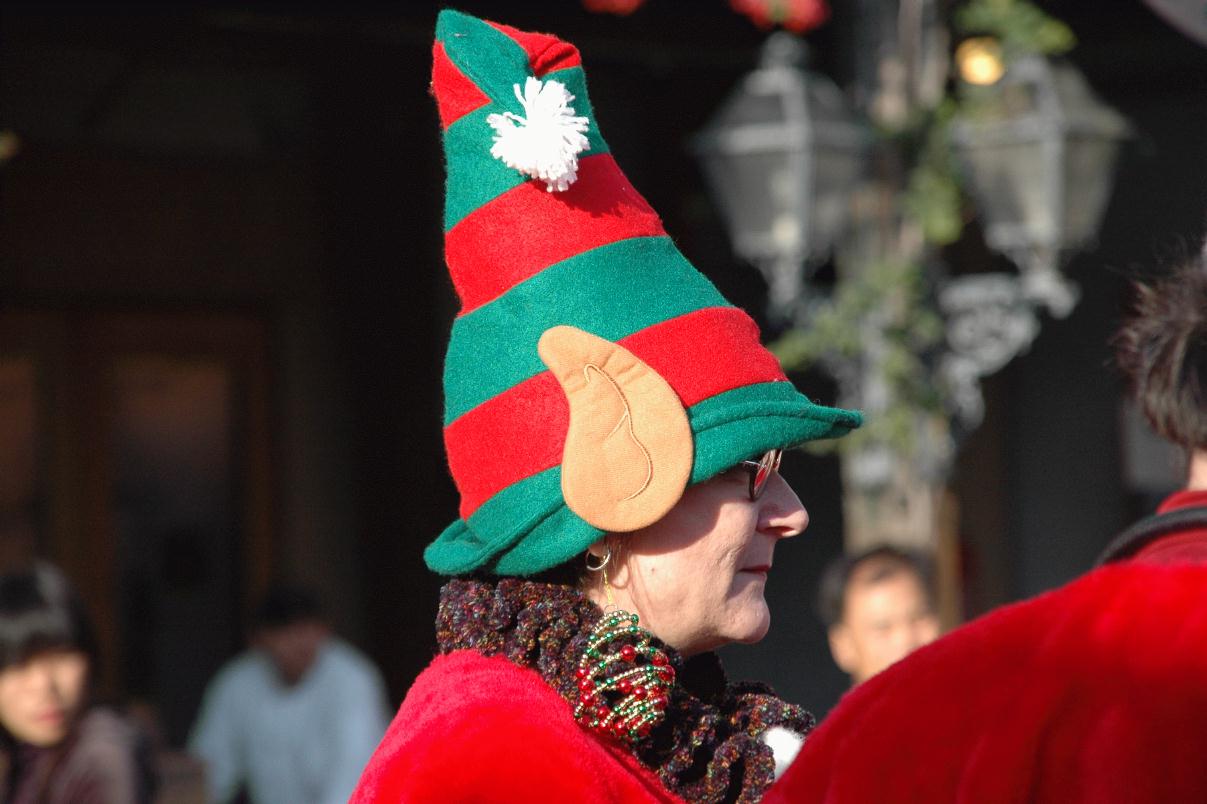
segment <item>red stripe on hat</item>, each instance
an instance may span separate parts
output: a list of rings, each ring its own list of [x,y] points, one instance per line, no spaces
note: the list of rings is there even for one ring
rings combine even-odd
[[[519,384],[466,413],[445,428],[444,437],[451,472],[461,494],[460,516],[464,520],[489,498],[509,485],[560,464],[569,418],[568,406],[559,384],[547,370]],[[715,307],[698,310],[649,327],[618,341],[662,375],[677,393],[685,408],[731,389],[752,384],[787,379],[774,356],[759,343],[757,327],[746,313],[735,307]]]
[[[463,116],[489,103],[489,97],[450,60],[442,43],[438,41],[434,44],[433,52],[432,93],[436,100],[442,127],[446,129]]]
[[[787,379],[777,359],[760,343],[758,327],[748,314],[736,307],[709,307],[676,317],[639,331],[621,340],[622,344],[663,376],[676,392],[685,407],[689,407],[720,393],[750,384]]]
[[[517,481],[559,464],[569,421],[568,404],[559,384],[550,372],[544,371],[466,413],[445,428],[444,437],[450,471],[461,495],[459,514],[465,520],[483,503],[496,493]]]
[[[567,191],[551,194],[540,180],[526,182],[483,205],[460,221],[446,235],[446,261],[465,314],[500,296],[515,285],[551,265],[597,247],[628,238],[665,235],[659,216],[633,188],[609,153],[587,157],[580,162],[578,179]]]
[[[581,65],[581,58],[576,47],[552,35],[522,31],[503,24],[487,21],[490,25],[506,35],[514,41],[527,53],[530,66],[534,75],[538,78],[556,70]]]

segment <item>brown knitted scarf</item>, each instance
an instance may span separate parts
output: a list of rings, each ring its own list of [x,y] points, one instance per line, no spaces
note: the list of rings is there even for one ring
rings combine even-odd
[[[631,749],[640,761],[657,773],[665,787],[692,802],[757,802],[773,781],[774,762],[771,750],[759,737],[769,727],[781,726],[803,735],[811,731],[815,720],[802,708],[778,699],[765,684],[727,682],[717,655],[709,653],[686,659],[659,642],[677,673],[664,722]],[[599,608],[575,588],[506,577],[495,581],[455,579],[443,586],[437,620],[437,638],[441,653],[470,648],[486,656],[498,655],[535,671],[572,706],[579,693],[574,672],[590,629],[603,616]]]

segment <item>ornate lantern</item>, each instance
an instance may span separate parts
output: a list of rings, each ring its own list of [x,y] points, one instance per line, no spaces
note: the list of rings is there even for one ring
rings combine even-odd
[[[736,252],[761,270],[769,283],[769,312],[790,319],[802,296],[806,267],[825,260],[847,222],[852,188],[862,172],[870,135],[848,110],[842,93],[831,80],[802,68],[806,45],[789,33],[771,35],[763,48],[760,66],[746,76],[693,144],[722,211]]]

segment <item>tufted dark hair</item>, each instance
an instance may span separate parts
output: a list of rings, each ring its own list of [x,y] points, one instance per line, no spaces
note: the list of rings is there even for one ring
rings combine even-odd
[[[26,571],[0,575],[0,670],[21,663],[43,650],[65,649],[82,651],[94,662],[96,657],[96,643],[93,629],[81,602],[60,571],[46,564],[40,564]]]
[[[1149,423],[1160,436],[1189,450],[1207,450],[1207,255],[1201,255],[1182,264],[1168,276],[1151,283],[1135,282],[1135,300],[1132,312],[1114,338],[1117,363],[1129,382],[1131,391]]]
[[[854,555],[840,555],[828,564],[822,574],[819,584],[816,610],[819,618],[828,629],[842,621],[844,614],[846,589],[853,575],[858,568],[867,574],[862,583],[873,585],[903,574],[916,576],[930,606],[934,605],[934,579],[933,564],[924,553],[881,544]]]
[[[253,614],[253,624],[256,629],[273,631],[303,622],[322,621],[326,615],[318,597],[310,588],[276,581],[266,592],[259,602]]]

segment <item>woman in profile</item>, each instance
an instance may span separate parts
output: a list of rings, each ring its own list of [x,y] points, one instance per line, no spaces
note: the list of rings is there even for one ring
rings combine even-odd
[[[463,308],[453,327],[445,367],[445,442],[450,470],[462,496],[459,516],[423,553],[428,568],[445,577],[435,626],[439,654],[415,681],[352,798],[356,802],[684,802],[758,802],[812,728],[812,716],[758,683],[728,683],[715,650],[725,644],[758,642],[771,626],[765,591],[777,544],[804,531],[809,519],[802,502],[778,471],[782,451],[811,440],[842,436],[861,423],[860,413],[818,405],[793,388],[748,315],[731,304],[676,248],[654,211],[629,183],[598,134],[577,49],[552,35],[526,32],[445,9],[437,18],[432,87],[446,133],[446,260]]]
[[[79,599],[58,571],[44,564],[29,570],[0,576],[0,799],[11,804],[120,804],[151,801],[152,781],[135,729],[110,710],[90,705],[90,681],[96,655],[92,630]]]

